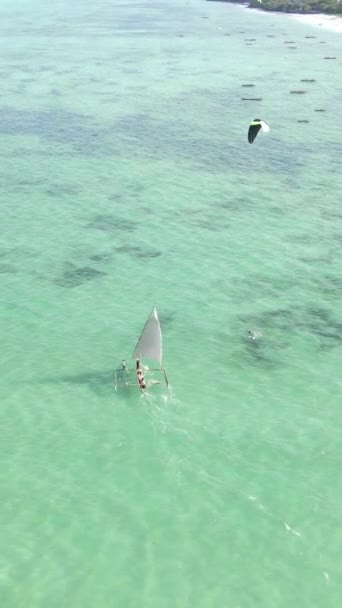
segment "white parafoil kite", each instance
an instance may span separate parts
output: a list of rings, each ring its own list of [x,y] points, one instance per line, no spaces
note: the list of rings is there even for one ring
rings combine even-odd
[[[257,135],[261,129],[265,132],[269,132],[270,128],[269,124],[265,121],[261,119],[255,118],[250,124],[248,132],[248,141],[250,144],[253,143]]]

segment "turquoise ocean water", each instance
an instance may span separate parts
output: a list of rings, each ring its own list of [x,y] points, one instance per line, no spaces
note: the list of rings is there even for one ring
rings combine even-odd
[[[172,0],[19,1],[1,2],[0,27],[1,356],[0,601],[1,608],[214,608],[328,608],[341,606],[342,533],[341,298],[341,102],[342,36],[287,18],[214,2]],[[152,305],[158,306],[164,341],[164,358],[173,390],[142,397],[137,390],[114,392],[111,372],[123,357],[129,358]],[[247,124],[257,116],[271,123],[270,134],[260,134],[252,146],[247,143]],[[249,328],[263,334],[257,342],[247,341]]]

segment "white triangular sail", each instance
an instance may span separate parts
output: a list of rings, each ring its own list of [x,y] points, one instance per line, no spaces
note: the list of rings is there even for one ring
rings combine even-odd
[[[138,342],[132,355],[133,359],[140,358],[138,359],[148,358],[157,361],[161,366],[162,360],[162,335],[156,308],[154,307],[149,317],[139,338]]]

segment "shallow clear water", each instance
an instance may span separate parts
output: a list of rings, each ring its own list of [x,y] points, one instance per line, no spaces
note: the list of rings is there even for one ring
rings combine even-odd
[[[0,559],[0,605],[8,607],[194,607],[336,607],[340,605],[341,537],[341,285],[341,36],[277,15],[263,14],[237,6],[191,0],[97,2],[9,2],[0,9],[1,89],[0,99],[1,213],[0,257],[2,466],[0,473],[2,548]],[[164,358],[172,386],[171,395],[158,391],[143,398],[136,390],[113,392],[112,371],[124,356],[128,359],[152,305],[158,306],[164,341]],[[270,122],[272,130],[249,145],[246,138],[249,121],[257,116]],[[246,339],[249,328],[262,333],[257,342]],[[262,97],[261,101],[241,101],[242,97]],[[289,91],[306,89],[301,96]]]

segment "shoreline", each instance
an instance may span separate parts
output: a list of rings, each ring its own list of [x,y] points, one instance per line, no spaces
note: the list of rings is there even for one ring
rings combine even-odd
[[[342,33],[342,16],[338,15],[323,13],[296,13],[281,11],[266,10],[261,7],[251,7],[248,2],[242,0],[239,2],[228,0],[216,0],[216,1],[229,3],[237,5],[266,14],[275,14],[284,16],[315,27],[319,27],[324,30],[328,30],[337,33]]]
[[[317,14],[281,13],[279,14],[286,14],[290,19],[294,19],[303,23],[306,23],[323,29],[332,31],[336,33],[342,33],[342,17],[337,15]]]

